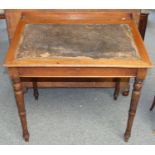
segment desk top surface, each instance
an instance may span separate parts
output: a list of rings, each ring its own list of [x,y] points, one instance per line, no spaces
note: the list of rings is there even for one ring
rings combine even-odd
[[[115,24],[111,25],[101,24],[68,24],[70,25],[62,24],[27,24],[21,37],[20,42],[16,51],[16,59],[34,58],[77,58],[104,59],[121,59],[119,58],[126,59],[139,59],[139,57],[136,46],[134,42],[132,34],[128,25],[126,24]]]
[[[4,65],[8,67],[110,67],[133,68],[149,68],[152,66],[141,38],[138,31],[136,27],[132,21],[122,21],[118,22],[104,23],[104,21],[79,21],[73,21],[73,23],[68,23],[71,21],[67,21],[67,23],[59,21],[54,22],[52,21],[25,21],[24,19],[20,21],[8,52],[5,63]]]

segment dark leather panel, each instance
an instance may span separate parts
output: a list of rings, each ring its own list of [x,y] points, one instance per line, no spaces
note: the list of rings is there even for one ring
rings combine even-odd
[[[81,24],[72,24],[68,25],[62,24],[28,24],[26,26],[18,48],[16,57],[17,59],[22,58],[56,58],[73,57],[80,58],[85,57],[94,59],[105,58],[135,58],[135,59],[139,58],[133,39],[129,26],[125,24],[117,25],[119,24],[113,25],[95,24],[91,25]]]

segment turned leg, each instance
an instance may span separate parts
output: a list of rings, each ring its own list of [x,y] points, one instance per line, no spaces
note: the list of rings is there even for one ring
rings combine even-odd
[[[120,89],[120,78],[117,78],[116,81],[114,95],[113,96],[114,100],[118,100],[117,99],[119,95]]]
[[[33,82],[33,92],[35,93],[33,93],[35,100],[38,100],[39,95],[37,83],[37,79],[35,78],[34,77],[32,84]]]
[[[20,78],[16,77],[17,78],[12,78],[13,85],[15,97],[16,98],[16,102],[18,110],[18,111],[20,118],[21,123],[23,131],[23,139],[24,137],[25,141],[29,141],[29,133],[27,127],[26,114],[24,102],[24,98],[22,84]]]
[[[127,126],[124,136],[125,141],[126,143],[129,139],[131,134],[131,131],[135,115],[139,99],[142,86],[143,80],[142,80],[135,78],[135,82],[134,83],[132,95],[131,100],[130,106],[128,119]]]
[[[150,111],[152,111],[155,105],[155,95],[154,98],[152,105],[150,109]]]

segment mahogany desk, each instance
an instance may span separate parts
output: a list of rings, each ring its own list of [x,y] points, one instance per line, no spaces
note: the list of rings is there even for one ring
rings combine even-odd
[[[134,22],[130,16],[126,16],[126,18],[121,14],[117,14],[117,19],[107,19],[105,13],[84,13],[79,14],[75,13],[56,13],[50,14],[50,19],[48,18],[49,14],[42,18],[35,13],[31,14],[31,13],[24,14],[17,27],[15,35],[6,57],[5,65],[8,69],[9,74],[13,84],[14,92],[21,122],[25,141],[29,141],[29,134],[27,126],[25,106],[24,103],[24,95],[22,85],[23,81],[22,80],[26,78],[32,78],[32,82],[38,78],[63,78],[61,77],[70,78],[109,78],[113,77],[118,79],[122,77],[126,78],[135,77],[135,80],[133,88],[128,119],[127,126],[124,136],[125,141],[128,141],[131,134],[131,130],[138,103],[143,82],[146,76],[147,69],[152,66],[139,33]],[[36,91],[37,89],[37,81],[36,83]],[[36,95],[37,97],[37,90]]]

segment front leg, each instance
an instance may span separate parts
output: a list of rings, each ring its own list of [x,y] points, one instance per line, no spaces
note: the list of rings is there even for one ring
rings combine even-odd
[[[141,89],[142,88],[143,80],[135,78],[135,82],[134,83],[132,95],[131,100],[130,106],[128,119],[126,131],[124,135],[125,142],[127,142],[129,139],[131,135],[131,131],[134,119],[136,112],[137,106],[139,101]]]
[[[26,140],[24,141],[29,141],[29,133],[27,127],[26,114],[24,102],[24,96],[22,87],[22,83],[19,77],[13,77],[12,79],[14,91],[15,96],[16,100],[16,102],[17,106],[20,119],[23,131],[23,138]]]

